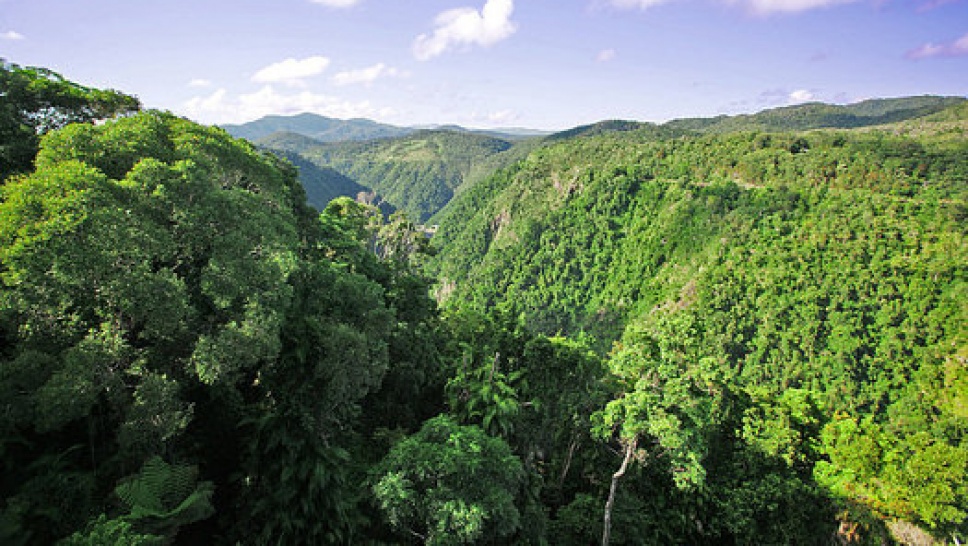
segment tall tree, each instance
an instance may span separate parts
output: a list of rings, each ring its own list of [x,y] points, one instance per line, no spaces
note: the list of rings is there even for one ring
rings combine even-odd
[[[612,477],[604,514],[603,546],[608,546],[610,539],[612,513],[619,483],[635,460],[667,465],[677,487],[686,490],[697,488],[705,482],[706,471],[703,463],[708,447],[707,438],[716,425],[725,396],[723,382],[712,359],[703,359],[689,336],[676,336],[671,332],[687,332],[693,329],[689,318],[673,316],[663,330],[651,332],[632,326],[610,356],[607,363],[619,393],[596,417],[600,434],[618,441],[622,448],[622,463]]]

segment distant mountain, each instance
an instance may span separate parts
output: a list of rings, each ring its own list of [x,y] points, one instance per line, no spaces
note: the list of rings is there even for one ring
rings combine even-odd
[[[446,124],[444,125],[426,125],[413,127],[414,129],[421,130],[446,131],[455,132],[468,133],[498,138],[508,140],[518,140],[550,136],[553,132],[520,127],[505,127],[493,129],[481,129],[469,128],[454,124]]]
[[[605,133],[634,131],[653,124],[634,121],[624,120],[606,120],[590,124],[579,126],[549,135],[546,140],[553,141],[564,140],[581,136],[592,136]]]
[[[352,119],[346,120],[331,118],[310,113],[305,113],[292,116],[267,116],[254,121],[239,125],[223,125],[222,127],[233,136],[254,140],[258,140],[279,132],[299,134],[321,142],[356,141],[404,136],[414,132],[414,129],[379,123],[368,119]]]
[[[252,140],[261,146],[275,150],[282,150],[299,154],[323,144],[323,142],[298,133],[287,131],[278,131],[267,136]]]
[[[471,129],[456,125],[433,125],[413,127],[403,127],[380,123],[369,119],[358,118],[345,120],[307,113],[290,116],[267,116],[251,122],[236,125],[230,124],[221,126],[232,135],[254,141],[266,139],[278,133],[302,135],[318,142],[360,141],[387,138],[398,138],[424,130],[440,130],[483,135],[508,140],[517,140],[545,136],[551,132],[518,127],[494,129]]]
[[[755,114],[706,118],[689,118],[670,121],[664,127],[682,130],[712,133],[725,133],[748,130],[771,131],[791,131],[830,128],[847,129],[880,125],[899,122],[931,115],[966,101],[964,97],[919,96],[890,99],[874,99],[848,105],[835,105],[820,103],[810,103],[767,110]]]
[[[675,120],[661,125],[625,120],[607,120],[551,134],[525,129],[475,130],[453,125],[422,129],[397,127],[366,120],[341,120],[310,114],[286,117],[270,116],[248,124],[224,127],[233,135],[247,138],[268,149],[283,153],[300,167],[301,176],[312,204],[321,208],[331,199],[340,195],[356,197],[362,193],[405,212],[416,221],[427,221],[443,209],[457,194],[528,156],[532,151],[564,141],[610,135],[618,138],[625,134],[644,140],[666,139],[697,133],[721,134],[739,131],[796,131],[828,128],[847,129],[893,125],[896,130],[921,135],[922,120],[950,119],[956,134],[965,116],[966,98],[923,96],[891,99],[874,99],[846,106],[814,103],[765,110],[756,114]],[[931,123],[934,132],[943,128],[938,123]]]

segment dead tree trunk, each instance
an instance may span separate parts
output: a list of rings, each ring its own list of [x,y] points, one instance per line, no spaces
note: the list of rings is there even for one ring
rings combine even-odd
[[[604,525],[602,542],[602,546],[608,546],[610,540],[611,528],[611,516],[617,490],[619,480],[624,476],[636,447],[637,439],[631,439],[625,446],[625,452],[622,464],[612,477],[608,499],[605,506],[604,519]]]

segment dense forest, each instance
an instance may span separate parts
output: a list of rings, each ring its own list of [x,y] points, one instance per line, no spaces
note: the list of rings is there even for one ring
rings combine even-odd
[[[51,71],[2,62],[0,78],[0,544],[24,544],[945,544],[968,540],[968,137],[968,107],[963,99],[920,97],[837,106],[809,105],[746,116],[652,124],[613,121],[520,141],[444,129],[350,143],[321,143],[306,135],[276,133],[260,146],[164,112],[143,111],[136,97],[71,83]],[[417,223],[440,224],[431,240]]]

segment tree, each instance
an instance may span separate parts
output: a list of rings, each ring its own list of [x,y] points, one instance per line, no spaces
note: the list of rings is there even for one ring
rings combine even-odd
[[[503,440],[489,436],[476,426],[460,426],[447,416],[443,415],[427,421],[418,433],[399,442],[375,469],[373,491],[378,504],[393,528],[403,535],[416,537],[431,545],[454,545],[488,541],[510,536],[521,526],[520,515],[513,502],[523,479],[521,464]]]
[[[0,293],[7,343],[0,357],[0,404],[18,409],[1,417],[2,445],[18,447],[3,451],[5,512],[0,516],[22,535],[43,543],[71,533],[84,520],[104,510],[108,500],[97,496],[153,456],[191,455],[182,443],[195,417],[194,407],[208,388],[243,391],[251,386],[260,368],[279,357],[282,322],[294,296],[289,280],[298,260],[296,183],[293,169],[216,129],[202,127],[168,114],[150,112],[100,125],[74,124],[44,136],[33,173],[8,179],[0,206]],[[71,498],[86,499],[62,511],[50,504],[50,498]],[[59,492],[51,493],[50,486],[60,480]],[[44,523],[45,519],[65,522],[56,526]]]
[[[717,423],[717,411],[723,400],[724,392],[716,370],[716,363],[710,359],[699,359],[684,335],[678,339],[670,335],[670,331],[688,332],[692,326],[688,317],[673,317],[674,327],[658,336],[633,325],[627,330],[622,343],[616,346],[607,363],[619,393],[596,417],[599,435],[617,440],[622,447],[622,461],[618,470],[613,474],[604,513],[603,546],[607,546],[610,540],[612,511],[619,482],[634,461],[660,460],[669,467],[676,486],[685,490],[695,489],[706,481],[703,461],[707,448],[707,436]]]

